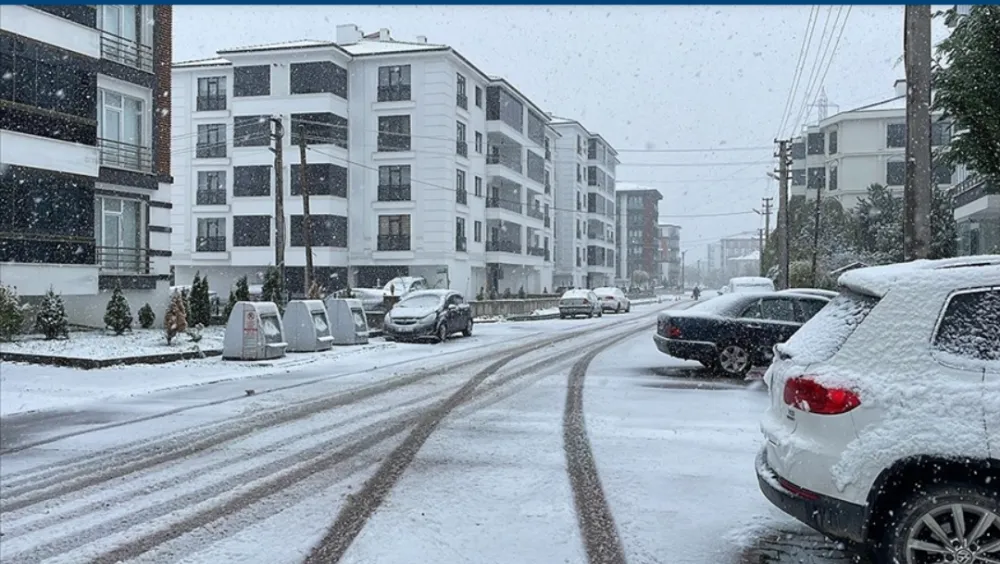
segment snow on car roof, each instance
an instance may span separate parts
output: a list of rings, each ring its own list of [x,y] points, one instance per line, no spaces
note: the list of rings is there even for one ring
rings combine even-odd
[[[730,280],[730,283],[747,284],[753,284],[774,283],[771,279],[763,277],[735,277]]]
[[[946,281],[959,287],[966,284],[972,285],[983,284],[1000,284],[1000,255],[981,255],[974,256],[935,260],[918,260],[909,262],[855,269],[844,273],[838,279],[839,285],[861,293],[882,297],[893,287],[902,284],[910,284],[931,283],[935,281]]]
[[[608,294],[617,293],[621,289],[614,287],[600,287],[593,290],[594,294]]]
[[[562,297],[564,298],[569,297],[574,297],[581,296],[585,297],[591,290],[581,289],[572,289],[565,292]]]

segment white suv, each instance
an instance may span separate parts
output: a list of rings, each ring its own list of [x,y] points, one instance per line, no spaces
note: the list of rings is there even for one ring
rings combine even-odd
[[[841,294],[800,329],[787,343],[775,346],[775,360],[765,376],[772,402],[760,426],[767,440],[755,466],[762,492],[774,505],[826,535],[870,548],[879,564],[1000,564],[1000,256],[980,256],[873,267],[850,271],[840,277]]]

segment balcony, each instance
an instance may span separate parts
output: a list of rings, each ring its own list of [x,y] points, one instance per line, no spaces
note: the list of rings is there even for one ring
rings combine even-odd
[[[456,154],[463,157],[468,157],[468,143],[463,140],[456,140]]]
[[[501,240],[499,241],[486,241],[486,252],[505,252],[518,254],[522,254],[522,244],[518,241]]]
[[[527,254],[531,256],[542,257],[546,257],[546,251],[543,247],[537,246],[529,246],[527,249]]]
[[[96,251],[97,263],[100,271],[110,273],[145,274],[150,274],[150,258],[147,249],[136,248],[110,247],[97,246]]]
[[[382,85],[378,87],[377,96],[377,101],[380,102],[403,101],[409,101],[411,98],[411,85],[407,84],[398,84],[396,85]]]
[[[137,42],[133,40],[102,31],[100,43],[102,58],[150,73],[153,73],[153,52],[151,47]]]
[[[514,212],[514,213],[523,214],[523,206],[520,202],[509,200],[497,196],[493,196],[486,199],[486,208],[499,208]]]
[[[196,103],[196,111],[222,111],[227,109],[227,100],[225,94],[218,94],[214,95],[198,95]]]
[[[544,212],[538,207],[529,207],[526,214],[530,217],[540,220],[544,220],[545,216]]]
[[[466,189],[458,189],[456,192],[456,203],[463,205],[467,205],[468,201],[468,193]]]
[[[100,165],[115,168],[132,170],[142,172],[152,172],[152,153],[150,148],[108,139],[99,139],[100,155]]]
[[[407,251],[411,250],[410,243],[410,235],[378,235],[377,246],[377,251]]]
[[[410,184],[380,184],[378,187],[378,201],[409,201],[411,198],[411,188]]]
[[[227,202],[227,195],[225,189],[206,189],[196,191],[196,205],[225,205]]]
[[[547,228],[551,227],[551,217],[548,215],[544,215],[544,226]]]
[[[544,261],[547,262],[551,262],[551,260],[550,249],[546,247],[544,250]]]
[[[467,252],[467,240],[465,236],[458,235],[460,236],[456,236],[456,251],[461,252]]]
[[[207,236],[205,237],[198,237],[196,240],[196,252],[226,252],[227,241],[225,236]]]
[[[456,96],[456,102],[457,106],[467,110],[468,108],[468,98],[466,94],[458,93]]]

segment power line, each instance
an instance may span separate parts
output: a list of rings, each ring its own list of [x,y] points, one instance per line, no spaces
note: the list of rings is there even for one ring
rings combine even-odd
[[[779,137],[785,126],[788,118],[796,95],[808,52],[811,46],[811,39],[814,32],[818,14],[819,6],[813,6],[810,11],[809,19],[806,25],[806,32],[803,36],[803,40],[800,46],[799,54],[791,85],[775,136],[775,139]]]
[[[649,149],[614,149],[618,153],[696,153],[719,152],[754,151],[773,150],[772,146],[748,146],[746,147],[721,147],[707,148]]]

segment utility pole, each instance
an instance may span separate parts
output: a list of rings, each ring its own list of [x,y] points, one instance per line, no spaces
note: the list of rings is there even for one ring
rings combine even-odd
[[[269,118],[275,128],[272,134],[276,146],[271,149],[274,153],[275,189],[275,261],[279,271],[283,293],[289,291],[286,287],[284,250],[285,252],[285,229],[283,191],[283,139],[284,131],[281,116]]]
[[[299,183],[303,201],[303,216],[302,221],[303,239],[305,250],[305,264],[304,281],[305,295],[309,298],[313,277],[313,263],[311,229],[310,200],[310,188],[308,183],[307,166],[307,147],[304,123],[299,125],[299,142],[300,160]]]
[[[820,184],[817,187],[817,192],[814,213],[814,224],[811,263],[811,283],[814,288],[818,286],[818,257],[821,222],[822,193],[824,185]]]
[[[764,242],[765,246],[769,244],[770,236],[770,219],[772,211],[772,206],[773,198],[763,198],[763,205],[765,220]]]
[[[904,256],[907,261],[928,257],[931,238],[929,218],[931,210],[932,191],[931,176],[931,120],[930,115],[931,93],[930,81],[931,65],[931,5],[906,5],[904,20],[904,54],[907,86],[906,115],[907,138],[904,201]]]
[[[790,161],[788,140],[775,140],[779,147],[776,156],[779,160],[778,174],[779,188],[778,216],[777,221],[779,269],[778,287],[786,290],[789,286],[789,226],[788,193],[789,168]]]
[[[764,278],[765,275],[765,267],[763,259],[765,242],[764,239],[765,229],[763,228],[758,229],[759,249],[759,256],[758,260],[759,264],[759,275]]]

